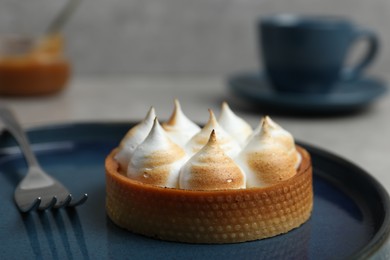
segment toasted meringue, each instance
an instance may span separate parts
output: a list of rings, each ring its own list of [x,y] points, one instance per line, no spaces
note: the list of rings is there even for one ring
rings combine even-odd
[[[253,137],[260,133],[264,119],[264,116],[260,121],[258,125],[247,138],[245,141],[245,143],[244,148],[253,138]]]
[[[239,143],[242,148],[246,143],[247,138],[251,135],[252,131],[253,131],[251,126],[241,118],[236,115],[230,108],[226,102],[222,102],[222,108],[221,113],[219,117],[218,122],[223,129],[229,134]]]
[[[246,183],[245,179],[245,175],[237,164],[228,156],[224,152],[219,145],[216,135],[215,130],[212,130],[208,143],[198,152],[181,168],[179,176],[179,188],[193,190],[220,190],[245,188]]]
[[[294,140],[290,134],[275,123],[268,117],[265,117],[261,129],[259,133],[252,138],[252,139],[242,151],[236,159],[241,168],[243,169],[247,177],[247,188],[254,187],[264,187],[269,186],[290,178],[296,174],[297,152],[295,148]]]
[[[151,107],[148,112],[145,118],[141,122],[130,129],[126,134],[121,141],[119,145],[118,153],[116,154],[115,159],[119,164],[122,170],[126,170],[128,166],[131,157],[134,151],[139,144],[143,142],[153,126],[153,122],[156,116],[154,107]]]
[[[291,135],[267,117],[263,119],[253,136],[239,155],[233,158],[225,153],[232,150],[239,151],[239,145],[233,150],[231,142],[235,140],[219,126],[210,110],[210,119],[204,128],[187,143],[189,149],[199,151],[189,160],[183,149],[171,140],[156,119],[153,128],[143,142],[133,151],[127,175],[115,159],[120,147],[114,149],[107,157],[105,162],[106,176],[106,208],[108,217],[118,226],[139,234],[164,240],[192,243],[235,243],[266,238],[282,234],[300,226],[310,218],[313,205],[312,165],[309,153],[301,147],[296,146]],[[302,156],[302,161],[296,170],[297,152]]]
[[[239,144],[219,125],[211,108],[209,111],[210,115],[209,120],[205,126],[201,130],[199,133],[192,137],[185,147],[186,150],[189,155],[193,155],[199,151],[208,143],[211,132],[215,130],[217,136],[219,141],[218,141],[220,146],[228,156],[233,157],[239,153],[241,149]]]
[[[163,123],[162,126],[167,133],[171,140],[183,147],[193,136],[199,132],[201,128],[190,120],[183,112],[179,102],[176,98],[174,102],[175,106],[173,112],[170,118],[167,122]]]
[[[186,152],[169,138],[161,126],[156,118],[149,134],[143,142],[135,149],[128,165],[127,172],[128,177],[146,184],[150,184],[163,187],[178,188],[178,177],[180,169],[187,159]]]
[[[298,168],[301,161],[301,155],[296,151],[295,142],[293,137],[291,133],[290,133],[284,129],[279,125],[272,120],[269,116],[265,116],[263,120],[261,121],[266,121],[266,123],[270,126],[272,138],[276,139],[288,149],[290,154],[296,158],[295,168]]]

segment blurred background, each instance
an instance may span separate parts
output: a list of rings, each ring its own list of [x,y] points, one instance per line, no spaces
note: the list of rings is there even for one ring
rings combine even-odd
[[[390,21],[390,0],[384,0],[221,0],[84,0],[63,30],[66,40],[66,51],[73,64],[74,73],[78,75],[124,74],[173,75],[177,74],[186,75],[190,74],[201,75],[225,75],[239,71],[255,70],[259,67],[255,23],[259,16],[272,13],[289,12],[308,14],[328,14],[346,16],[358,23],[375,30],[381,38],[381,48],[379,56],[368,72],[375,75],[385,75],[390,64],[390,36],[387,32]],[[0,34],[14,33],[41,34],[64,4],[66,0],[0,0]]]

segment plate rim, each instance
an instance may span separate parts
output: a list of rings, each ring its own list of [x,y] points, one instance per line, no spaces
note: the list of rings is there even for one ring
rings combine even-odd
[[[341,156],[314,145],[309,144],[298,140],[296,143],[302,146],[312,152],[314,151],[316,155],[331,161],[338,164],[343,164],[343,165],[354,169],[354,172],[359,172],[360,178],[364,178],[374,187],[378,194],[381,199],[385,215],[382,223],[375,234],[367,244],[361,249],[353,255],[352,254],[351,259],[359,258],[366,259],[371,256],[378,252],[378,251],[386,242],[390,237],[390,196],[382,184],[373,176],[365,170],[359,166],[349,160],[344,158]]]

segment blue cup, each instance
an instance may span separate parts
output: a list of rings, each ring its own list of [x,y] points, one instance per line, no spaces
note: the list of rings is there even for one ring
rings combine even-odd
[[[262,50],[262,57],[266,74],[274,88],[279,91],[301,93],[327,93],[331,92],[335,83],[339,81],[354,80],[360,77],[364,69],[374,60],[379,48],[379,41],[377,35],[373,31],[361,28],[344,18],[320,16],[305,16],[284,14],[260,18],[258,25],[260,50]],[[353,67],[345,67],[345,62],[349,51],[357,40],[365,40],[369,43],[366,52],[358,62]]]

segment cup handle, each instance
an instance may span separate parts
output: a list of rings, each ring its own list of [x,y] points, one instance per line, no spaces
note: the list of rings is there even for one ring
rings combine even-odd
[[[342,78],[345,80],[353,80],[359,77],[360,73],[373,61],[377,54],[379,49],[379,40],[377,34],[371,30],[359,28],[354,32],[353,36],[352,43],[356,42],[358,40],[364,40],[368,41],[368,46],[365,54],[355,66],[344,68],[342,74]]]

